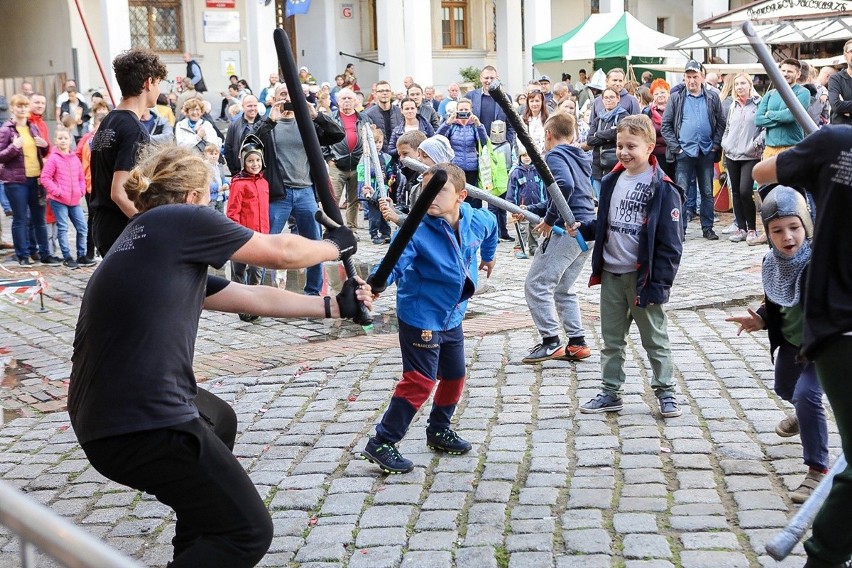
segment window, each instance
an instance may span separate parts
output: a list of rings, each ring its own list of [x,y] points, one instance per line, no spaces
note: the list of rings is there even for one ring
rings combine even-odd
[[[600,0],[591,0],[590,5],[590,13],[593,14],[599,14],[600,12]]]
[[[468,46],[466,25],[467,26],[468,1],[442,1],[441,6],[442,32],[442,44],[444,48],[467,48]]]
[[[667,24],[668,18],[662,17],[658,17],[656,20],[656,28],[658,32],[663,33],[667,33]]]
[[[131,47],[146,48],[156,52],[168,52],[179,53],[184,51],[183,42],[181,4],[181,0],[129,0]]]

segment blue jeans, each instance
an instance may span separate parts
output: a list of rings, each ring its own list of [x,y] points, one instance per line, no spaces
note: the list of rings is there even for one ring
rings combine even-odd
[[[822,401],[823,393],[813,361],[802,367],[796,360],[799,349],[784,340],[776,353],[774,390],[782,399],[793,404],[799,422],[804,464],[819,470],[829,469],[828,433],[825,410]]]
[[[369,231],[372,239],[379,238],[389,238],[391,235],[391,229],[389,225],[382,215],[378,205],[365,200],[364,202],[367,209],[369,224]]]
[[[318,208],[313,186],[302,188],[285,187],[286,193],[285,198],[269,202],[270,222],[270,234],[280,234],[286,226],[289,216],[293,215],[300,235],[311,240],[321,240],[321,232],[319,224],[314,218]],[[304,293],[308,295],[320,295],[323,280],[322,263],[309,267],[306,271],[306,281]]]
[[[19,260],[30,256],[30,248],[28,223],[32,224],[38,246],[38,253],[43,258],[50,257],[45,218],[45,207],[40,203],[39,194],[42,190],[39,185],[37,177],[30,177],[23,183],[6,183],[6,194],[13,212],[12,233],[15,252]]]
[[[503,238],[506,239],[511,238],[508,232],[507,225],[507,215],[505,210],[490,204],[488,204],[488,210],[496,215],[498,224],[498,228],[499,238]],[[504,199],[506,198],[506,192],[498,196],[499,198]]]
[[[55,216],[58,230],[58,235],[59,247],[64,259],[68,259],[75,258],[71,253],[68,243],[68,226],[69,218],[76,232],[76,258],[82,258],[86,256],[86,247],[88,228],[82,209],[79,205],[75,206],[69,206],[50,199],[50,204]]]
[[[698,185],[698,190],[701,197],[700,210],[701,227],[703,232],[713,229],[714,218],[712,189],[713,191],[714,159],[714,154],[701,154],[697,157],[691,157],[682,152],[677,159],[676,172],[677,184],[685,190],[689,187],[690,177],[695,174]],[[688,223],[688,205],[685,204],[682,217],[684,230]]]

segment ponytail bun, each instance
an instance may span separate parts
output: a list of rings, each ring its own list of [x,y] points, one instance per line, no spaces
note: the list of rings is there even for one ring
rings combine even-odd
[[[131,170],[129,178],[124,182],[124,187],[129,199],[135,203],[140,196],[147,191],[150,186],[150,180],[137,167]]]

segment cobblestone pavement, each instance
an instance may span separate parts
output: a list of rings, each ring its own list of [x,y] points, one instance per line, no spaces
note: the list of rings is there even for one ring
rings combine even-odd
[[[634,328],[629,345],[625,407],[619,414],[581,415],[577,406],[596,394],[599,384],[598,288],[587,289],[588,265],[578,285],[593,357],[580,363],[554,362],[529,367],[519,361],[538,339],[523,300],[523,280],[530,262],[513,258],[511,245],[501,244],[496,271],[486,291],[471,301],[466,326],[469,379],[455,418],[459,432],[475,446],[467,456],[442,456],[425,448],[425,413],[419,414],[399,449],[418,465],[409,475],[385,476],[357,456],[386,405],[402,367],[395,331],[393,288],[377,303],[375,333],[367,335],[352,323],[263,319],[253,325],[224,314],[203,315],[195,363],[201,385],[234,404],[241,428],[235,450],[270,508],[276,534],[264,566],[339,567],[647,567],[801,566],[805,561],[800,544],[788,560],[778,564],[765,555],[763,545],[795,511],[787,493],[805,474],[798,438],[779,439],[773,426],[792,409],[772,392],[772,369],[765,334],[737,337],[726,317],[758,302],[762,248],[704,239],[692,224],[668,313],[683,417],[661,420],[649,382],[650,370]],[[18,368],[8,369],[0,391],[8,422],[0,428],[0,475],[28,495],[147,565],[162,566],[169,560],[175,519],[169,509],[146,496],[106,480],[88,465],[63,410],[73,331],[82,290],[92,269],[41,268],[50,283],[42,313],[35,302],[24,307],[0,302],[0,345]],[[0,567],[18,565],[18,540],[0,526]],[[368,244],[363,230],[359,261],[364,269],[381,258],[382,248]],[[834,422],[830,423],[832,458],[840,451]],[[723,214],[719,228],[731,221]]]

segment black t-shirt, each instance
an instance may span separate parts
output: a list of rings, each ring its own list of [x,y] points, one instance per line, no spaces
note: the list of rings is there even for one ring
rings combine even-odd
[[[852,331],[852,240],[849,236],[849,221],[852,210],[852,126],[845,125],[827,126],[808,136],[792,148],[778,155],[776,162],[778,181],[785,185],[803,187],[812,193],[815,202],[816,222],[812,245],[813,251],[808,273],[805,302],[804,351],[809,358],[813,358],[821,342],[835,335]]]
[[[198,324],[204,298],[223,289],[228,281],[208,275],[208,266],[221,267],[254,233],[208,207],[179,204],[160,206],[133,218],[92,276],[84,293],[75,335],[68,403],[72,425],[80,443],[111,436],[172,426],[186,422],[199,415],[193,401],[197,391],[192,365]]]
[[[127,110],[117,109],[109,112],[100,125],[92,140],[91,165],[92,187],[92,197],[90,206],[94,209],[110,210],[124,215],[111,198],[111,187],[114,171],[130,171],[135,165],[141,147],[148,143],[150,139],[149,134],[134,112]]]

